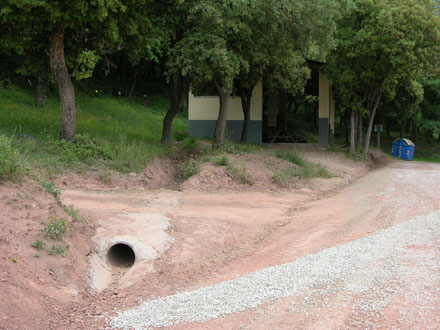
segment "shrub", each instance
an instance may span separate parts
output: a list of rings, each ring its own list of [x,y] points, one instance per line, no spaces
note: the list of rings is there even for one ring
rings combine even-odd
[[[14,181],[20,179],[22,175],[22,169],[20,165],[19,159],[19,155],[17,150],[13,148],[12,143],[12,139],[8,138],[4,135],[0,135],[0,182],[5,180],[9,180]]]

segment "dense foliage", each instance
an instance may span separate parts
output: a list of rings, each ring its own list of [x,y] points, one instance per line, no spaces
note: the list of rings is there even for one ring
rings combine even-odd
[[[369,121],[363,151],[365,155],[368,150],[372,127],[376,113],[380,106],[393,100],[399,90],[405,93],[410,89],[418,88],[416,80],[431,74],[438,73],[440,60],[440,19],[436,14],[435,4],[429,0],[357,0],[355,8],[340,20],[336,37],[338,41],[337,46],[331,55],[328,71],[332,81],[336,88],[336,94],[340,106],[349,108],[352,113],[352,134],[350,151],[354,152],[354,115],[357,110],[369,117]]]
[[[247,142],[252,92],[259,81],[264,80],[266,90],[296,97],[302,94],[310,73],[306,59],[328,62],[327,71],[334,87],[338,110],[351,116],[350,151],[362,144],[362,117],[368,117],[363,153],[368,151],[372,127],[377,114],[403,131],[411,123],[422,132],[437,137],[440,129],[437,103],[438,80],[431,77],[440,74],[440,19],[438,15],[439,1],[423,0],[263,0],[108,0],[102,1],[66,0],[0,0],[0,78],[8,85],[11,70],[24,77],[36,92],[35,102],[42,106],[44,90],[54,84],[59,93],[61,107],[59,138],[68,141],[74,140],[76,133],[76,106],[75,89],[82,84],[80,80],[95,79],[92,91],[102,91],[100,83],[106,79],[114,96],[134,96],[136,88],[143,89],[139,94],[148,94],[139,79],[150,79],[150,86],[163,93],[162,84],[167,84],[170,102],[163,124],[161,142],[168,145],[171,141],[173,120],[179,111],[184,111],[190,87],[196,91],[210,85],[218,94],[220,106],[213,147],[222,147],[224,139],[229,97],[232,93],[241,96],[244,118],[241,140]]]

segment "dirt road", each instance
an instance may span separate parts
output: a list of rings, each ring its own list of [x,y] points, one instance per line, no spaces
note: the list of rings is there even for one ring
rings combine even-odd
[[[73,229],[65,236],[70,249],[64,258],[37,253],[31,245],[36,239],[46,239],[40,231],[48,216],[64,214],[53,198],[34,184],[20,186],[9,183],[0,186],[0,201],[3,210],[0,216],[0,329],[51,329],[68,330],[103,329],[111,326],[121,329],[167,328],[174,324],[177,329],[439,329],[440,319],[440,165],[412,162],[394,162],[385,167],[369,172],[371,164],[353,162],[342,154],[319,151],[306,154],[312,161],[324,163],[337,178],[300,180],[285,189],[270,182],[267,190],[262,185],[242,187],[235,183],[222,189],[203,190],[204,179],[208,186],[219,177],[209,172],[210,165],[195,178],[186,190],[151,190],[140,185],[104,187],[89,179],[79,178],[76,186],[67,180],[60,195],[66,205],[73,204],[87,222],[72,223]],[[135,263],[129,270],[110,266],[105,257],[111,244],[124,242],[132,246],[136,255]],[[259,155],[252,163],[271,163]]]
[[[139,328],[154,324],[162,326],[178,324],[178,329],[338,329],[365,328],[438,329],[440,322],[440,213],[436,213],[440,208],[440,166],[421,163],[395,162],[362,178],[355,183],[326,198],[313,201],[289,201],[288,196],[261,196],[256,208],[240,209],[242,213],[229,212],[251,196],[212,196],[198,197],[188,194],[183,197],[179,206],[171,212],[171,217],[190,218],[196,213],[203,218],[203,210],[212,212],[208,219],[231,216],[229,223],[238,235],[233,238],[239,240],[248,227],[249,236],[253,236],[253,226],[249,225],[255,217],[259,225],[268,225],[269,231],[259,239],[248,241],[249,249],[237,243],[237,249],[246,253],[230,251],[233,257],[229,259],[221,254],[215,255],[225,260],[213,264],[213,269],[197,276],[189,271],[177,272],[176,284],[182,286],[189,296],[184,301],[186,316],[179,316],[177,303],[171,304],[172,310],[164,309],[163,300],[150,302],[149,311],[156,302],[162,306],[159,311],[162,319],[171,321],[161,323],[145,314],[142,309],[130,311],[113,320],[113,325]],[[249,273],[276,265],[289,263],[292,269],[309,260],[315,260],[314,269],[305,269],[300,273],[292,273],[289,280],[285,280],[286,273],[274,273],[273,282],[268,283],[268,288],[288,293],[258,299],[253,284],[249,288],[249,297],[235,298],[243,302],[229,302],[227,297],[235,297],[237,288],[232,283],[230,290],[223,293],[225,309],[216,305],[217,312],[190,317],[188,309],[204,301],[204,306],[211,306],[212,301],[195,290],[209,285],[220,286],[255,275]],[[288,290],[284,286],[305,281],[309,284]],[[184,262],[197,249],[188,248],[187,256],[180,256],[180,262]],[[354,259],[353,264],[340,264],[342,258]],[[177,262],[179,258],[171,249],[168,257]],[[203,234],[211,234],[213,242],[217,239],[207,226]],[[275,227],[264,221],[265,217],[279,224]],[[172,295],[164,299],[172,302],[179,297]],[[184,285],[182,274],[188,274],[186,280],[190,284]],[[176,287],[159,293],[172,294]],[[330,250],[334,253],[332,261],[327,259]],[[240,308],[227,307],[239,303]],[[205,204],[210,199],[217,202]],[[237,226],[244,226],[240,233]],[[232,238],[225,233],[224,238]]]

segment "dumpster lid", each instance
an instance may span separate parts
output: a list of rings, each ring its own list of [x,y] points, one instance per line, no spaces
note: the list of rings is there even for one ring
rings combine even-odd
[[[401,139],[399,138],[397,139],[393,142],[393,144],[400,141],[401,140],[407,144],[407,145],[411,146],[415,146],[413,142],[411,140],[404,138]]]

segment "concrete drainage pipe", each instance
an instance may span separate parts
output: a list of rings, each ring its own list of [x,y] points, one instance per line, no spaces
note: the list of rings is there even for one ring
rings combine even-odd
[[[109,249],[107,253],[107,260],[110,265],[114,267],[126,268],[130,268],[135,262],[136,258],[135,253],[132,248],[128,245],[123,243],[119,243],[112,245]]]

